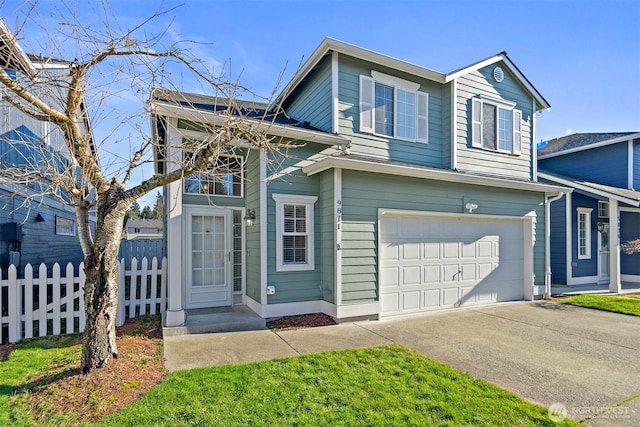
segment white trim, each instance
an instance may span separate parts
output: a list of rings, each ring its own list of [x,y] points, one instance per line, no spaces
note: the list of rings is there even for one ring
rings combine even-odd
[[[620,229],[618,202],[615,200],[609,199],[609,253],[610,257],[609,266],[610,274],[609,291],[612,292],[617,293],[621,291],[620,264],[620,254],[621,254],[619,233]]]
[[[490,104],[493,104],[501,108],[508,110],[512,110],[517,106],[516,102],[514,102],[490,96],[483,94],[479,94],[478,97],[481,101],[486,102]]]
[[[572,251],[573,247],[572,242],[572,232],[573,228],[572,215],[572,195],[570,191],[565,197],[566,202],[565,209],[565,230],[566,238],[565,245],[566,267],[566,280],[567,284],[570,284],[572,275],[572,264],[573,260]]]
[[[276,272],[301,271],[308,271],[315,270],[315,240],[314,227],[315,217],[314,212],[315,208],[314,205],[318,198],[315,196],[293,195],[287,194],[271,194],[276,203],[276,214],[275,218],[276,224]],[[306,228],[303,234],[299,234],[307,237],[307,244],[306,263],[285,264],[283,258],[283,249],[282,238],[285,234],[283,227],[284,212],[283,208],[285,204],[300,205],[305,205],[305,222]]]
[[[337,135],[339,134],[339,68],[338,53],[334,51],[331,55],[331,80],[332,84],[331,88],[332,92],[332,132]]]
[[[337,313],[335,317],[339,319],[345,319],[357,317],[370,316],[380,315],[380,302],[374,302],[372,303],[356,304],[352,304],[342,305],[337,307]]]
[[[259,173],[259,182],[260,192],[259,196],[260,234],[260,276],[261,304],[267,304],[267,285],[268,281],[267,264],[267,217],[267,162],[266,149],[260,150]]]
[[[598,218],[609,218],[609,202],[607,201],[599,200],[597,201],[598,207]],[[601,214],[604,212],[604,215]]]
[[[289,303],[265,304],[260,304],[251,298],[247,298],[247,306],[253,311],[261,317],[266,319],[278,317],[307,314],[320,312],[336,318],[336,305],[323,300],[308,301]]]
[[[576,242],[577,256],[578,259],[591,259],[592,232],[591,227],[592,208],[580,207],[576,207],[577,215],[576,220],[577,238]],[[585,240],[584,245],[585,253],[581,255],[580,234],[580,216],[585,214],[585,219],[584,238]]]
[[[184,190],[184,194],[209,197],[221,197],[228,198],[243,199],[245,194],[244,190],[246,181],[245,176],[245,167],[244,156],[242,156],[231,154],[219,154],[218,158],[222,157],[236,159],[240,167],[240,194],[238,195],[219,194],[211,193],[195,193],[187,192],[187,186],[185,181]],[[196,172],[196,173],[182,179],[186,181],[194,175],[205,175],[207,181],[215,184],[216,180],[215,176],[221,177],[225,174],[221,174],[202,172]],[[234,183],[232,181],[232,188]]]
[[[403,79],[393,76],[372,70],[371,72],[371,76],[375,81],[385,85],[391,86],[409,92],[416,92],[420,89],[420,84]]]
[[[246,119],[246,123],[254,125],[259,130],[273,135],[330,145],[336,145],[340,146],[345,143],[345,139],[337,135],[291,126],[278,124],[268,120],[264,121],[251,119]],[[152,100],[150,103],[151,113],[159,115],[210,123],[217,125],[222,125],[228,119],[222,114],[216,113],[209,111],[199,110],[189,107],[185,107],[168,103],[160,100]]]
[[[480,94],[476,97],[471,99],[472,147],[478,148],[486,151],[516,155],[520,155],[522,148],[522,111],[515,109],[516,103]],[[483,145],[484,123],[483,117],[485,104],[495,107],[495,127],[494,131],[495,139],[495,148],[486,147]],[[508,150],[500,147],[500,114],[501,110],[511,112],[511,128],[510,130],[512,147]],[[516,132],[519,136],[519,144],[516,146]],[[479,115],[479,120],[475,120],[475,115]],[[516,122],[516,116],[520,119]],[[516,124],[518,124],[518,130],[516,130]]]
[[[535,256],[534,254],[535,230],[534,232],[535,217],[531,216],[527,216],[523,218],[523,240],[525,243],[523,253],[523,284],[524,288],[523,296],[525,300],[533,300],[536,294],[535,285],[534,261]],[[548,222],[548,217],[544,219]],[[529,284],[526,283],[530,280]]]
[[[596,244],[597,250],[597,261],[598,283],[601,284],[610,283],[610,277],[611,271],[610,264],[611,260],[610,251],[611,250],[605,251],[609,253],[608,261],[609,263],[609,273],[605,276],[603,273],[602,255],[604,251],[601,250],[602,233],[598,230],[596,230],[597,240]],[[608,229],[610,224],[605,223]]]
[[[477,71],[485,67],[493,64],[503,60],[503,55],[498,54],[466,67],[447,74],[445,80],[445,82],[452,80],[475,71]]]
[[[451,170],[457,170],[457,118],[458,114],[457,109],[457,100],[458,94],[457,79],[452,79],[451,102],[451,144]]]
[[[640,275],[635,275],[621,274],[621,281],[623,282],[640,283]]]
[[[598,276],[596,275],[594,276],[590,276],[572,277],[571,279],[571,283],[567,284],[570,286],[577,285],[591,284],[594,284],[598,282]]]
[[[634,172],[633,149],[633,141],[631,138],[628,142],[628,154],[627,165],[628,173],[628,182],[627,189],[634,190],[634,184],[633,180]],[[635,186],[640,188],[640,182]]]
[[[328,156],[323,159],[302,168],[302,172],[310,176],[332,168],[337,168],[402,176],[477,185],[488,187],[507,188],[528,191],[547,192],[572,191],[568,188],[547,184],[522,181],[516,181],[500,178],[468,174],[448,170],[396,164],[375,162],[359,159],[354,159],[347,156],[341,157]]]
[[[640,208],[624,207],[619,207],[619,211],[633,212],[640,213]]]
[[[434,217],[455,218],[459,218],[463,220],[472,219],[498,220],[521,221],[532,218],[530,215],[519,216],[487,214],[475,214],[471,215],[464,213],[438,212],[434,211],[423,211],[399,209],[379,208],[379,217],[387,215],[400,215],[424,217]]]
[[[562,178],[543,172],[538,172],[539,177],[563,185],[567,186],[602,197],[619,201],[634,206],[640,206],[640,200],[636,200],[621,196],[602,190],[597,189],[577,182]]]
[[[342,303],[342,220],[342,169],[334,169],[334,211],[336,215],[336,220],[334,232],[335,239],[334,258],[335,267],[334,288],[334,301],[339,307]]]
[[[368,133],[374,133],[375,129],[375,111],[374,107],[375,101],[375,80],[368,76],[364,75],[359,75],[359,91],[358,98],[359,102],[358,106],[359,110],[359,132]]]
[[[533,113],[531,115],[531,128],[530,132],[531,138],[531,149],[532,171],[532,180],[537,183],[538,179],[538,162],[537,155],[536,130],[536,115],[535,100],[536,99],[532,98],[532,109]]]
[[[600,142],[579,147],[569,149],[547,154],[540,155],[539,159],[544,159],[563,155],[586,150],[600,147],[617,143],[640,138],[640,132]]]

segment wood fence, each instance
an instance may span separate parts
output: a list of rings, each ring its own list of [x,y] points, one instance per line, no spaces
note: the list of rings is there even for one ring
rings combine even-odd
[[[41,263],[36,276],[30,263],[25,266],[23,279],[18,279],[17,269],[12,264],[8,269],[6,279],[0,280],[0,343],[7,342],[13,343],[27,338],[83,332],[85,325],[84,296],[83,289],[85,276],[83,262],[78,269],[79,273],[76,277],[72,263],[67,264],[64,275],[56,262],[53,267],[51,276],[47,275],[47,266]],[[129,268],[125,268],[125,260],[121,259],[118,274],[119,296],[116,325],[121,326],[127,318],[164,313],[166,305],[166,258],[162,259],[160,268],[158,259],[154,257],[150,264],[145,257],[140,262],[135,258],[131,259]]]

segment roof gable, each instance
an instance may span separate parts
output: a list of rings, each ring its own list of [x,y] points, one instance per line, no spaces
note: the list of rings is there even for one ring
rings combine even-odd
[[[586,150],[630,140],[640,138],[640,132],[619,132],[617,133],[578,133],[553,139],[544,145],[538,147],[538,158],[542,159],[571,153],[573,152]]]
[[[549,104],[508,57],[505,51],[446,74],[386,55],[338,40],[326,37],[294,75],[290,81],[271,105],[278,105],[282,100],[290,95],[322,59],[326,55],[333,51],[361,59],[436,82],[444,84],[458,77],[474,71],[496,62],[503,61],[504,64],[520,83],[536,100],[540,109],[550,108]]]

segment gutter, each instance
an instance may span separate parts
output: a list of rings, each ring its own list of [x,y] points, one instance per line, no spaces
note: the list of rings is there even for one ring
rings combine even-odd
[[[551,280],[550,251],[550,204],[555,201],[560,199],[566,194],[563,192],[559,192],[558,194],[550,198],[545,196],[545,266],[545,286],[544,299],[549,300],[551,297]]]

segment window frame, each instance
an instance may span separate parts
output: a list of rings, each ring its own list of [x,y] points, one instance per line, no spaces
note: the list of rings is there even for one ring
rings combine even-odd
[[[591,259],[591,245],[592,241],[591,218],[593,209],[591,208],[577,207],[577,217],[576,226],[577,230],[576,239],[577,251],[578,259]],[[583,237],[580,235],[584,230],[584,244],[582,241]],[[581,216],[585,217],[583,221],[581,221]]]
[[[55,215],[55,223],[54,227],[55,235],[72,236],[76,236],[76,220],[68,218],[63,216]],[[70,226],[68,229],[70,231],[62,231],[62,224],[59,223],[62,221],[68,221]]]
[[[429,129],[429,94],[420,90],[419,84],[372,70],[371,76],[361,75],[359,89],[360,132],[369,133],[377,136],[411,142],[428,143]],[[376,132],[376,85],[389,87],[393,90],[392,135]],[[413,138],[398,135],[399,122],[398,115],[398,91],[406,92],[413,95],[414,106],[413,117]]]
[[[522,148],[522,111],[515,108],[517,104],[515,102],[489,97],[485,95],[481,95],[471,99],[471,107],[472,147],[481,149],[487,151],[515,155],[520,155]],[[494,128],[495,142],[495,148],[486,147],[484,144],[484,105],[490,106],[495,108]],[[507,111],[511,113],[511,127],[510,131],[511,139],[511,149],[505,149],[500,147],[500,137],[501,133],[500,124],[501,118],[500,111]]]
[[[317,196],[313,196],[282,194],[271,194],[276,204],[276,272],[303,271],[308,271],[315,270],[315,259],[314,212],[314,205],[318,198]],[[307,263],[285,263],[283,253],[284,250],[283,237],[292,235],[299,236],[303,235],[306,236],[306,247]],[[288,233],[284,231],[284,209],[285,205],[304,205],[306,217],[305,225],[306,230],[303,232],[292,232]]]
[[[600,200],[598,202],[598,218],[609,218],[609,202]]]
[[[192,192],[188,191],[189,189],[187,182],[191,177],[200,176],[205,176],[207,181],[213,184],[215,190],[215,183],[220,181],[215,179],[215,175],[210,174],[203,172],[198,172],[184,178],[183,188],[183,194],[211,197],[217,197],[244,198],[244,157],[228,154],[220,154],[217,159],[223,158],[236,159],[240,168],[239,175],[240,194],[238,195],[220,194],[212,193]],[[236,183],[232,182],[232,187]],[[235,176],[235,173],[230,175]]]

